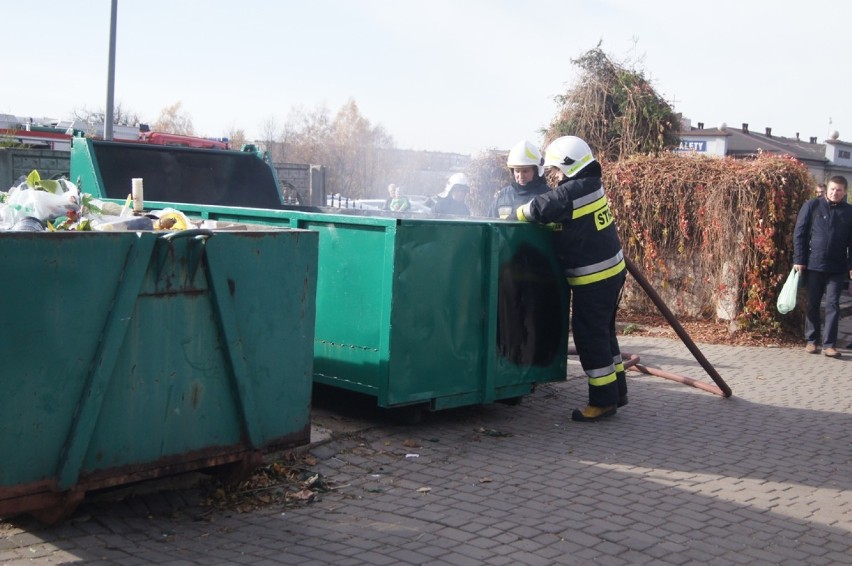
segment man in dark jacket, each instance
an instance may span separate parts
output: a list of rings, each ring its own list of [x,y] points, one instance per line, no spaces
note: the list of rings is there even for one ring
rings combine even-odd
[[[543,178],[543,160],[539,149],[533,144],[526,140],[522,140],[511,149],[507,159],[507,166],[511,171],[515,181],[498,192],[488,211],[488,217],[504,219],[510,218],[515,219],[516,208],[528,202],[535,196],[545,193],[550,190]]]
[[[624,367],[617,338],[615,323],[616,312],[626,275],[626,266],[621,245],[601,180],[602,169],[586,142],[576,136],[564,136],[553,141],[546,150],[544,163],[549,184],[556,184],[556,189],[538,196],[516,210],[517,220],[555,225],[555,248],[571,291],[571,324],[575,347],[588,380],[589,402],[586,407],[572,411],[572,420],[584,422],[594,421],[614,415],[618,407],[627,405],[627,386]]]
[[[846,202],[847,180],[842,176],[834,176],[829,180],[824,197],[817,197],[806,202],[799,212],[794,232],[794,268],[804,277],[807,294],[806,320],[805,325],[806,353],[819,353],[818,340],[820,336],[820,303],[825,293],[825,323],[822,334],[822,346],[824,355],[837,359],[841,355],[836,348],[839,318],[839,297],[847,277],[852,277],[852,206]]]

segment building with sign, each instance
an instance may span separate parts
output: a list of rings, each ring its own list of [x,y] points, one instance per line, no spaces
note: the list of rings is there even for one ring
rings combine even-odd
[[[703,123],[699,122],[693,127],[690,120],[683,119],[680,134],[680,147],[676,150],[681,153],[736,158],[752,158],[763,152],[791,155],[806,165],[817,182],[824,182],[833,175],[845,175],[852,183],[852,143],[840,140],[838,131],[832,132],[828,139],[819,142],[817,137],[811,137],[807,140],[800,139],[799,132],[792,138],[773,135],[771,127],[767,127],[763,133],[750,130],[748,123],[743,123],[741,128],[732,128],[723,123],[718,128],[705,128]]]

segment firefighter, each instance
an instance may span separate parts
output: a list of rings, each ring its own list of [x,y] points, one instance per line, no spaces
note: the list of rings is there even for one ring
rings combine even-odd
[[[465,201],[466,201],[470,193],[470,183],[467,177],[464,173],[456,173],[449,178],[444,191],[434,198],[436,201],[432,208],[433,212],[439,214],[466,216],[470,216],[470,210]]]
[[[507,165],[514,178],[514,182],[498,191],[489,209],[488,216],[502,219],[515,218],[516,209],[537,195],[545,193],[550,190],[543,177],[543,159],[539,150],[534,144],[526,140],[521,140],[510,150],[507,160]]]
[[[564,136],[553,141],[546,149],[544,162],[546,178],[554,190],[536,197],[517,209],[517,220],[553,224],[556,251],[569,285],[572,305],[571,323],[575,346],[588,381],[589,401],[586,407],[572,411],[572,420],[583,422],[596,421],[616,414],[617,407],[627,405],[627,385],[615,327],[615,316],[626,274],[626,266],[621,245],[601,180],[602,170],[587,143],[576,136]]]

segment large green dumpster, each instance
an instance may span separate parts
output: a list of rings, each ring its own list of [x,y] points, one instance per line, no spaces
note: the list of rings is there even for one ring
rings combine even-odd
[[[85,191],[99,198],[106,197],[122,200],[131,194],[132,178],[144,178],[144,192],[146,201],[172,201],[195,204],[260,208],[279,208],[283,206],[276,172],[262,151],[236,151],[101,141],[79,137],[72,140],[70,180],[86,187]],[[180,199],[173,198],[176,192],[180,192]]]
[[[99,232],[0,232],[0,255],[4,262],[4,275],[0,280],[0,454],[0,518],[23,512],[41,513],[48,521],[72,510],[88,490],[180,472],[229,464],[236,466],[256,464],[263,451],[309,443],[317,255],[317,234],[309,231],[261,229],[159,233]]]
[[[329,209],[251,208],[198,203],[199,191],[186,192],[175,182],[158,194],[167,199],[150,203],[152,207],[175,207],[192,217],[221,222],[246,222],[307,229],[319,233],[319,253],[316,330],[314,340],[314,381],[375,396],[380,407],[416,406],[437,409],[518,399],[532,391],[537,383],[565,380],[568,333],[567,308],[568,290],[551,245],[551,233],[542,226],[491,220],[432,218],[413,215],[381,216],[334,213]],[[125,196],[135,152],[132,146],[114,148],[106,142],[76,141],[72,149],[71,174],[82,191],[119,201]],[[276,190],[259,184],[242,186],[244,192]],[[124,165],[120,172],[114,167],[114,153],[120,149]],[[112,182],[99,173],[108,168]],[[139,154],[140,164],[151,157]],[[229,191],[239,200],[240,191]]]

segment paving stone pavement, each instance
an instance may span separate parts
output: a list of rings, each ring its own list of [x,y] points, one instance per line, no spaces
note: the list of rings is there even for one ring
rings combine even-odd
[[[331,433],[310,447],[318,471],[338,488],[311,504],[295,508],[270,507],[249,513],[201,511],[194,488],[146,494],[120,501],[83,503],[69,522],[46,528],[25,517],[0,522],[0,564],[192,564],[405,565],[694,564],[852,564],[852,353],[835,360],[794,349],[699,345],[704,354],[734,391],[729,399],[665,379],[629,372],[630,403],[611,419],[598,423],[572,423],[569,410],[585,403],[586,389],[578,363],[570,361],[568,381],[539,387],[518,406],[496,404],[428,413],[418,425],[401,425],[345,407],[315,409],[316,421]],[[683,344],[665,337],[623,336],[622,350],[640,355],[642,364],[711,383]],[[844,320],[844,338],[852,337],[852,324]]]

